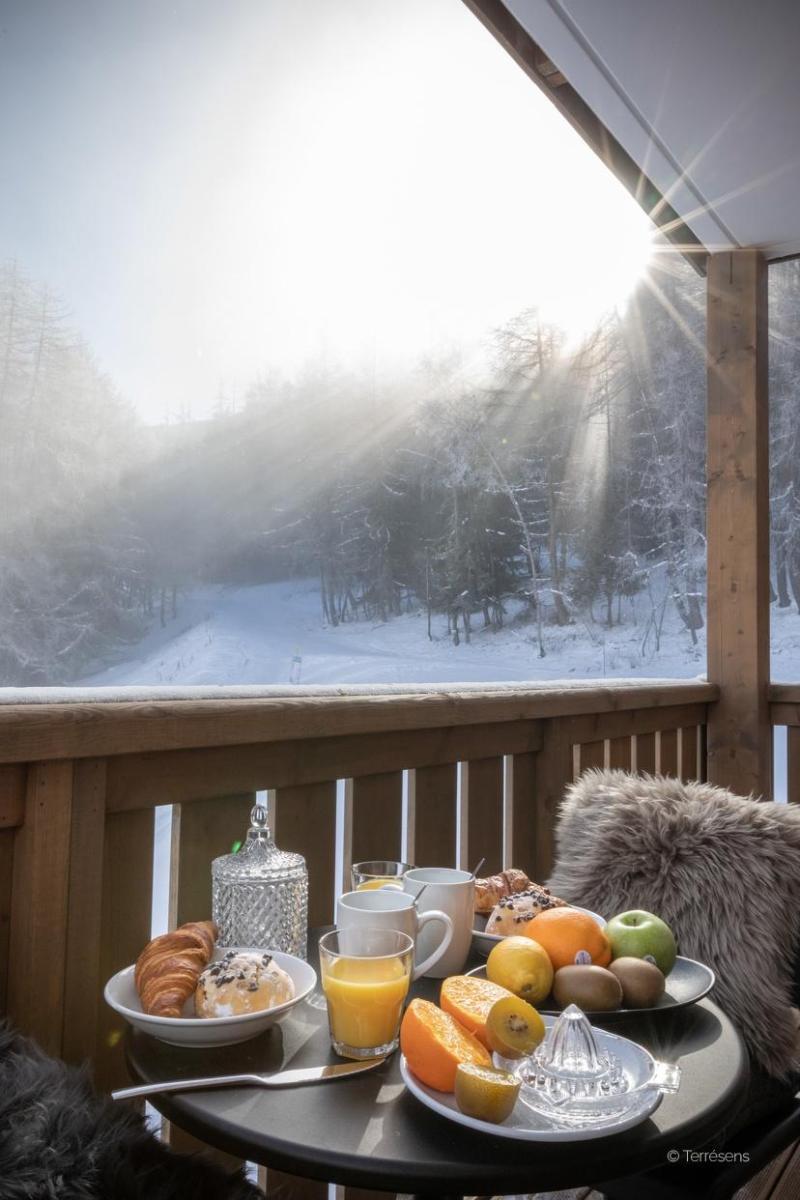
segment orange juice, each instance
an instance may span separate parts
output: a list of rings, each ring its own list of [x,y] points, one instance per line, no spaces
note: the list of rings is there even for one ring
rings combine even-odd
[[[397,1037],[402,1007],[410,984],[410,963],[400,958],[352,958],[342,957],[325,964],[322,973],[322,985],[327,999],[331,1033],[335,1042],[355,1048],[367,1049],[385,1046]]]
[[[364,890],[373,890],[378,889],[388,884],[401,884],[402,882],[398,877],[386,877],[384,878],[378,878],[367,880],[358,884],[355,890],[359,891]]]

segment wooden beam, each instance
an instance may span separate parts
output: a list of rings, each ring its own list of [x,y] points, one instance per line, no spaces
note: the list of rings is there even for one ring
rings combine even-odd
[[[767,269],[762,253],[749,248],[709,256],[707,328],[708,368],[707,469],[708,477],[707,542],[708,570],[708,678],[720,686],[719,700],[710,707],[708,723],[708,780],[738,792],[772,797],[772,740],[768,702],[769,664],[769,544],[767,326]]]
[[[646,680],[633,682],[606,680],[601,686],[592,681],[531,686],[481,686],[409,688],[401,692],[376,689],[367,694],[354,689],[341,689],[342,694],[303,692],[298,688],[291,696],[268,694],[263,698],[159,699],[159,688],[152,689],[152,698],[138,702],[124,701],[0,704],[0,763],[130,754],[340,736],[526,721],[548,717],[653,708],[710,701],[717,691],[704,681]]]
[[[666,239],[679,248],[694,269],[703,274],[706,254],[704,246],[634,160],[600,120],[574,87],[500,0],[464,0],[465,4],[478,18],[529,77],[549,98],[562,115],[634,197]]]
[[[117,811],[212,797],[232,790],[239,791],[300,786],[415,767],[454,763],[473,755],[485,758],[493,754],[516,753],[537,749],[540,741],[539,726],[533,722],[500,722],[487,725],[307,739],[298,751],[298,742],[264,743],[239,747],[212,746],[203,750],[182,750],[112,758],[109,770],[109,811]]]

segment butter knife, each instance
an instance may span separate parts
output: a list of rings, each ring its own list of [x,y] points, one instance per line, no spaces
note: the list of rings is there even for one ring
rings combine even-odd
[[[230,1086],[253,1086],[267,1088],[277,1088],[304,1085],[344,1078],[374,1069],[386,1060],[386,1054],[375,1058],[309,1068],[288,1069],[268,1075],[256,1074],[240,1074],[168,1081],[139,1085],[112,1092],[112,1100],[121,1100],[170,1092],[209,1089]]]

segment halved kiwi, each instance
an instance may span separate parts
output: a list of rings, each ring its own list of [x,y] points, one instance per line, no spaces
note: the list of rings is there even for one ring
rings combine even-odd
[[[508,1059],[519,1059],[531,1054],[545,1036],[545,1025],[539,1013],[530,1004],[516,996],[508,996],[497,1000],[492,1007],[486,1019],[486,1037],[491,1049]]]

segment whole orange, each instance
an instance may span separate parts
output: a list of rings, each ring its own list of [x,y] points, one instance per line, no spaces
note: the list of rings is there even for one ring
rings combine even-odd
[[[566,907],[558,907],[543,911],[526,923],[520,930],[521,934],[535,940],[546,950],[555,970],[565,966],[584,963],[606,967],[611,960],[611,947],[606,934],[594,919],[582,912]]]

